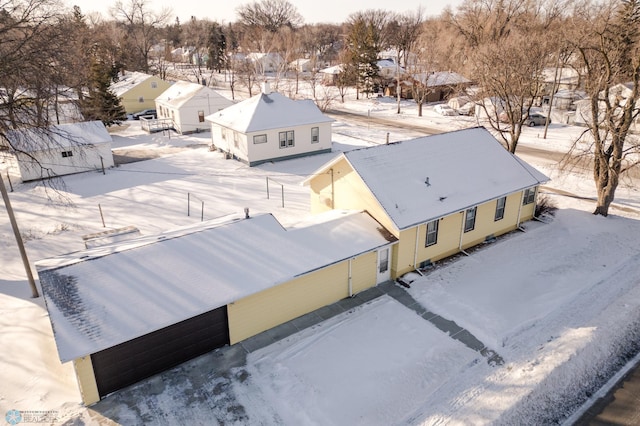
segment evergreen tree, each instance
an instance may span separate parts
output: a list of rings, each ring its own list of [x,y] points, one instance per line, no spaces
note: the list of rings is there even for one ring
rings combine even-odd
[[[227,58],[226,53],[227,48],[226,43],[226,37],[222,28],[219,24],[214,22],[211,25],[209,29],[209,38],[208,42],[209,50],[209,57],[207,65],[210,69],[214,69],[219,72],[226,67],[226,62]]]
[[[120,100],[110,89],[114,67],[108,65],[94,57],[90,71],[90,78],[88,82],[88,93],[83,99],[80,104],[81,110],[86,120],[101,120],[105,126],[110,126],[114,124],[119,124],[127,119],[125,109],[121,104]]]
[[[370,93],[374,90],[375,83],[377,79],[379,70],[377,64],[379,50],[378,49],[378,36],[373,25],[360,15],[356,15],[351,22],[346,45],[347,55],[346,55],[348,67],[355,69],[356,81],[356,98],[359,99],[359,94],[361,87],[363,92]]]

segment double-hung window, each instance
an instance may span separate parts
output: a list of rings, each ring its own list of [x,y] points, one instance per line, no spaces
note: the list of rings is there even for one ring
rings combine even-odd
[[[279,132],[279,144],[280,148],[284,148],[293,147],[295,143],[294,136],[294,130],[289,130],[291,131],[287,131]]]
[[[311,130],[311,143],[318,143],[319,141],[319,127],[312,127]]]
[[[477,211],[477,207],[472,207],[474,208],[467,209],[465,215],[465,219],[464,232],[467,232],[472,231],[475,227],[476,215]]]
[[[496,208],[494,220],[497,221],[503,219],[504,217],[506,202],[506,197],[503,197],[496,200]]]
[[[427,227],[425,247],[429,247],[429,246],[437,244],[438,230],[439,220],[435,220],[428,223],[427,222]]]
[[[533,188],[529,188],[525,190],[523,200],[523,205],[532,204],[535,200],[535,195],[536,189],[535,187]]]

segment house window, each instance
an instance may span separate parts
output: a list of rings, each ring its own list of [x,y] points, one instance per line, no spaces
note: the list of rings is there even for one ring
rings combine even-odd
[[[503,219],[504,217],[506,202],[506,197],[503,197],[496,200],[496,208],[494,220],[497,221]]]
[[[267,141],[267,135],[265,134],[262,134],[258,135],[254,135],[253,138],[253,143],[255,144],[259,144],[266,143]]]
[[[203,122],[205,121],[204,116],[204,111],[200,110],[202,111],[198,111],[198,118],[199,122]]]
[[[475,227],[476,215],[477,211],[477,207],[472,207],[474,208],[467,209],[466,212],[465,221],[464,232],[467,232],[472,231]]]
[[[141,96],[138,98],[138,102],[141,103],[145,102],[144,101],[144,97],[142,96]]]
[[[151,87],[152,89],[156,89],[157,87],[157,82],[153,81],[151,83]]]
[[[319,141],[319,127],[312,127],[311,130],[311,143],[318,143]]]
[[[525,190],[523,200],[523,205],[532,204],[535,200],[535,196],[536,188],[530,188]]]
[[[426,247],[437,244],[437,243],[439,220],[434,220],[434,221],[427,223],[427,229],[425,247]]]
[[[63,158],[71,157],[73,156],[73,152],[71,151],[62,151],[62,153],[61,153]]]
[[[279,132],[279,144],[280,148],[284,148],[293,147],[294,145],[294,131],[290,130],[292,131],[289,131]]]
[[[233,132],[234,145],[237,149],[239,146],[239,136],[238,132],[233,131],[235,132]]]

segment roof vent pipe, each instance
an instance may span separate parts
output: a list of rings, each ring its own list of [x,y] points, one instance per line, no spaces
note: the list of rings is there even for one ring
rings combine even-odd
[[[430,186],[429,177],[426,177],[425,182],[426,185],[429,186]]]
[[[250,208],[246,207],[244,208],[245,218],[245,219],[249,219],[250,218],[249,209]]]

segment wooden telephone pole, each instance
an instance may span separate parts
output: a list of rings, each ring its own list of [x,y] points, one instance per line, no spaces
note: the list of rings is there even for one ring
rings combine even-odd
[[[24,246],[10,202],[3,178],[0,175],[0,190],[14,233],[25,269],[32,293],[32,297],[36,299],[39,295],[30,266]]]

